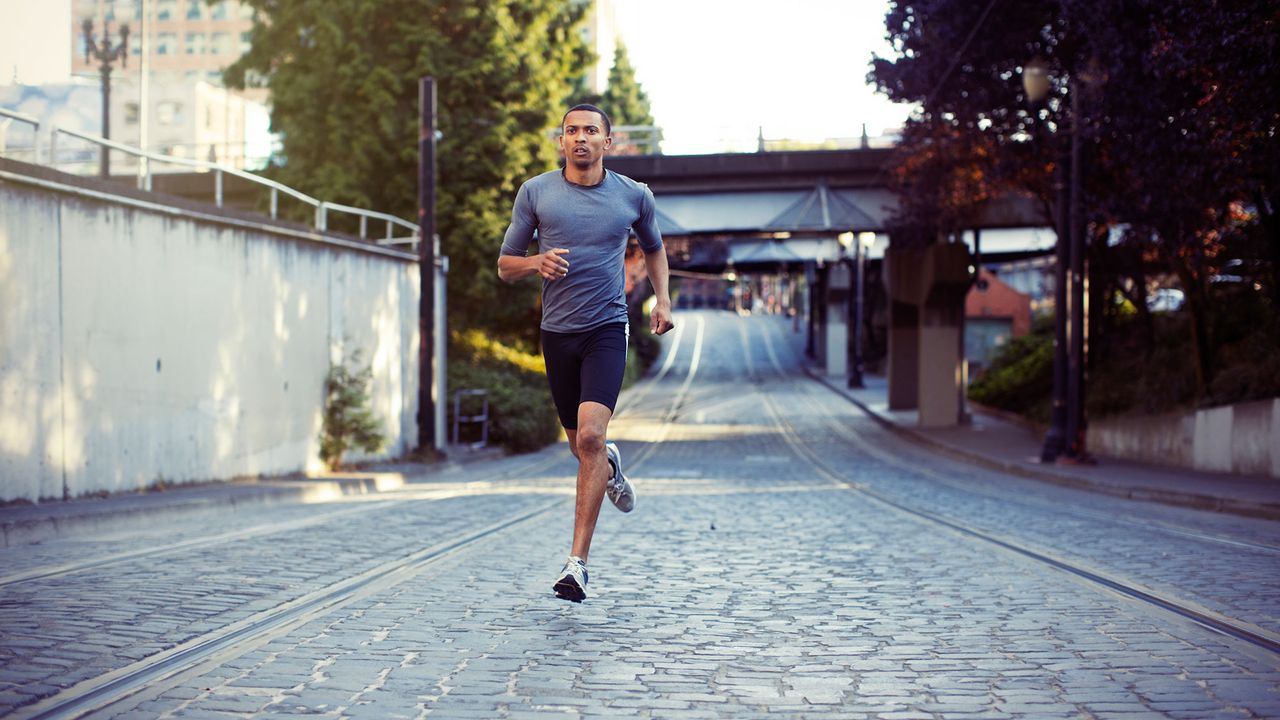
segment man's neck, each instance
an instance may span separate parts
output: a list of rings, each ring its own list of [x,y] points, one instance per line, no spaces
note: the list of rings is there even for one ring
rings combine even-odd
[[[576,167],[571,163],[566,163],[564,170],[564,178],[573,184],[585,186],[592,186],[602,183],[605,174],[605,170],[602,163],[598,163],[584,169],[580,169]]]

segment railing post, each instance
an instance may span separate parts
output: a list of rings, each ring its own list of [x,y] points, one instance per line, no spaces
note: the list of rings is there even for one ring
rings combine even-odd
[[[272,187],[270,191],[270,217],[273,219],[277,219],[278,213],[278,190],[276,187]]]
[[[361,239],[366,239],[367,233],[367,216],[362,214],[360,217],[360,230],[359,235]]]
[[[318,230],[323,231],[327,230],[327,223],[326,204],[324,201],[320,201],[317,206],[316,211],[315,225]]]
[[[393,236],[393,223],[391,220],[387,220],[386,225],[386,240],[388,241],[392,240]]]
[[[58,129],[56,125],[51,125],[50,128],[48,150],[49,154],[48,163],[50,167],[56,168],[57,162],[56,158],[57,138]]]
[[[215,202],[216,206],[221,208],[223,205],[223,174],[221,169],[215,169]]]

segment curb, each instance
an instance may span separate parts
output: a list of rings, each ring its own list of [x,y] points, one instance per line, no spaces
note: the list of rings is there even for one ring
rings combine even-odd
[[[811,369],[805,367],[805,373],[856,406],[880,425],[898,435],[930,450],[960,461],[1024,478],[1136,501],[1143,501],[1269,520],[1280,520],[1280,505],[1250,503],[1230,498],[1147,487],[1123,487],[1092,482],[1088,479],[1029,468],[1023,465],[995,459],[943,443],[882,416],[854,396]]]
[[[135,526],[143,519],[161,514],[193,517],[202,513],[235,511],[244,508],[274,504],[323,502],[347,496],[369,495],[393,491],[415,481],[456,472],[469,465],[502,457],[501,450],[450,453],[450,458],[437,464],[382,463],[383,470],[372,469],[309,477],[293,474],[246,480],[220,481],[188,487],[179,486],[170,490],[131,492],[100,498],[86,498],[16,506],[0,509],[0,548],[32,544],[85,533],[117,530]]]

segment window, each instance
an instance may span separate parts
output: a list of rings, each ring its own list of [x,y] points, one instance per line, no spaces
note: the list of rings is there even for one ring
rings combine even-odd
[[[156,19],[160,21],[172,20],[176,18],[178,12],[177,7],[177,0],[158,0],[156,7]]]
[[[218,32],[211,35],[209,49],[209,54],[216,55],[230,55],[232,52],[232,42],[230,33],[222,32]]]
[[[254,19],[255,13],[253,6],[242,0],[239,6],[238,13],[239,19],[248,20]]]
[[[156,115],[158,124],[167,126],[179,124],[181,120],[182,104],[176,101],[161,101],[156,108]]]
[[[139,104],[136,102],[127,102],[124,106],[126,124],[131,125],[136,125],[139,121]]]
[[[155,37],[155,48],[154,52],[156,56],[173,55],[177,53],[177,45],[178,39],[176,33],[158,33]]]
[[[203,0],[188,0],[188,8],[186,16],[188,20],[197,20],[201,18],[202,12]]]
[[[205,36],[201,33],[187,33],[184,47],[186,55],[202,55],[206,53],[205,44]]]
[[[241,33],[240,34],[240,50],[241,54],[247,53],[251,48],[251,32],[246,31]]]
[[[228,16],[226,0],[221,1],[211,7],[211,18],[215,20],[225,20]]]

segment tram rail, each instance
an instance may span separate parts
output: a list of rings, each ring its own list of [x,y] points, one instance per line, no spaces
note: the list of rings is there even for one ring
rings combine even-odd
[[[1200,606],[1184,599],[1160,592],[1128,579],[1087,566],[1081,562],[1061,557],[1022,541],[905,503],[847,477],[806,445],[793,425],[787,421],[770,395],[757,389],[761,401],[779,432],[798,457],[813,468],[819,476],[911,518],[948,529],[967,539],[995,547],[1087,581],[1094,586],[1115,592],[1154,608],[1177,615],[1215,633],[1236,639],[1275,654],[1280,654],[1280,634],[1247,622]],[[937,472],[895,459],[861,439],[856,439],[860,449],[898,467],[936,479],[942,479]],[[779,362],[766,331],[765,336],[766,346],[780,378],[793,378]],[[851,437],[846,428],[835,426],[842,438]],[[826,410],[821,413],[830,429],[832,419]],[[1199,540],[1219,539],[1186,532]],[[822,403],[814,403],[809,407],[821,407]],[[1010,498],[1000,497],[1002,501],[1013,502]]]

